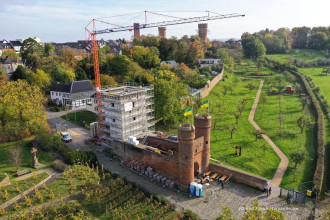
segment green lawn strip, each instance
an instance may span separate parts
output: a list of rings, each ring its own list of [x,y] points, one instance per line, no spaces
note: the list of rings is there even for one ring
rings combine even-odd
[[[313,180],[314,171],[313,167],[315,167],[315,138],[316,132],[314,127],[310,129],[305,129],[301,135],[300,129],[297,125],[297,118],[302,115],[302,106],[298,95],[283,95],[282,102],[282,111],[283,119],[282,136],[280,136],[279,121],[279,102],[278,95],[269,95],[268,92],[269,89],[267,85],[264,85],[262,95],[267,94],[267,102],[264,107],[264,112],[262,116],[263,104],[259,101],[258,109],[255,116],[255,121],[290,160],[289,166],[281,183],[281,187],[288,188],[294,188],[298,189],[300,184]],[[308,157],[303,163],[298,165],[297,169],[293,169],[294,165],[289,155],[294,152],[299,150],[305,150]],[[307,113],[311,118],[315,118],[310,108]],[[297,181],[293,182],[295,173],[297,173]],[[284,80],[284,85],[289,85],[290,83]]]
[[[320,93],[324,96],[326,100],[330,103],[330,74],[328,75],[324,75],[326,74],[322,73],[323,68],[321,67],[317,67],[319,68],[299,68],[299,72],[300,72],[309,77],[312,78],[313,81],[312,81],[315,85],[315,86],[320,88]]]
[[[258,88],[260,84],[260,80],[254,79],[244,79],[237,82],[234,75],[229,75],[229,78],[215,86],[211,93],[202,100],[210,100],[210,113],[212,117],[212,122],[217,121],[216,128],[215,130],[212,124],[211,133],[211,157],[220,161],[220,162],[257,175],[270,179],[272,178],[280,161],[280,159],[272,149],[268,149],[265,153],[262,149],[262,145],[268,145],[266,141],[262,139],[255,141],[255,137],[250,132],[255,130],[248,120],[248,118]],[[230,133],[225,127],[230,124],[235,124],[235,119],[232,112],[236,112],[237,106],[245,97],[248,101],[247,102],[246,109],[244,110],[237,126],[237,130],[233,135],[232,140],[230,137]],[[234,87],[233,92],[227,92],[224,99],[220,88],[225,84],[232,84]],[[237,145],[242,147],[242,156],[235,156],[235,146]],[[224,113],[221,119],[217,104],[220,103],[223,105]],[[245,87],[249,83],[254,82],[255,87],[252,91]],[[200,109],[200,113],[207,112],[207,109]]]
[[[95,113],[88,111],[78,111],[76,112],[68,113],[68,114],[61,116],[61,118],[69,121],[82,127],[85,127],[86,123],[88,125],[93,122],[97,121],[97,116]]]
[[[31,153],[31,148],[27,146],[27,143],[31,141],[34,137],[32,137],[21,141],[11,142],[0,144],[0,172],[4,172],[8,174],[10,178],[10,179],[14,178],[14,168],[10,163],[8,159],[8,151],[10,147],[14,146],[19,143],[21,143],[23,148],[23,159],[19,170],[22,170],[27,169],[33,171],[37,170],[35,169],[31,168],[32,164],[33,157]],[[39,162],[43,164],[47,167],[42,167],[41,169],[51,166],[52,162],[53,162],[53,158],[50,152],[46,152],[44,151],[38,150],[37,155]]]
[[[41,174],[34,176],[31,177],[25,180],[15,181],[13,178],[11,181],[11,185],[6,186],[1,188],[0,191],[0,205],[6,202],[23,192],[29,189],[35,185],[39,183],[43,180],[48,177],[48,174],[46,173],[41,173]],[[4,193],[5,189],[8,193],[9,194],[9,198],[6,200],[4,197]],[[17,192],[16,187],[16,183],[18,187],[20,191],[21,192]]]
[[[317,61],[316,60],[325,58],[325,56],[319,51],[311,49],[292,49],[290,53],[286,54],[268,54],[267,56],[269,57],[285,63],[287,62],[289,57],[293,58],[294,59],[300,59],[309,62]]]
[[[88,167],[75,165],[72,168],[64,172],[63,176],[49,184],[46,188],[39,189],[38,191],[40,192],[42,200],[37,198],[35,191],[30,197],[31,201],[31,205],[34,206],[46,203],[53,200],[57,200],[78,192],[83,189],[96,186],[99,179],[98,174],[90,169],[90,172],[88,172]],[[25,202],[27,201],[23,201],[18,204],[21,208],[19,210],[31,207]],[[7,210],[7,214],[11,214],[17,211],[12,209],[8,211]],[[50,196],[51,193],[55,197]]]

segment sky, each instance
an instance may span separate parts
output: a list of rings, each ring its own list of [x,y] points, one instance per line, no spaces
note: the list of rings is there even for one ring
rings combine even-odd
[[[228,14],[236,13],[246,15],[242,17],[208,21],[208,39],[218,39],[239,38],[244,31],[252,33],[267,28],[274,30],[283,27],[289,28],[303,26],[313,27],[330,25],[330,0],[316,0],[312,1],[302,0],[226,0],[151,0],[54,0],[0,0],[0,39],[12,40],[38,36],[44,42],[73,42],[79,40],[86,40],[85,27],[94,17],[109,23],[124,26],[129,26],[136,22],[145,23],[144,10],[172,16],[168,17],[147,13],[147,23],[174,20],[178,18],[184,18],[206,16],[206,11],[212,11],[210,15],[217,15],[213,13]],[[198,23],[167,26],[167,37],[175,36],[180,38],[184,35],[197,35]],[[122,38],[131,39],[133,32],[126,31],[99,35],[96,38],[105,40]],[[142,35],[158,35],[157,28],[140,30]],[[96,23],[96,30],[116,27],[101,23]]]

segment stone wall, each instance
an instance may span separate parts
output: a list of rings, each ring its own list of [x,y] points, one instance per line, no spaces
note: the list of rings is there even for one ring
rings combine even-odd
[[[220,73],[205,85],[200,91],[201,98],[202,98],[206,97],[215,86],[222,78],[224,73],[224,69],[223,67],[221,72],[222,73]]]
[[[210,163],[209,166],[210,170],[211,170],[219,174],[225,175],[228,176],[231,174],[232,174],[232,179],[233,179],[237,182],[254,187],[261,189],[259,190],[264,190],[264,184],[265,186],[268,182],[268,180],[262,177],[259,177],[245,172],[234,168],[223,165],[216,164]]]
[[[0,188],[4,187],[5,186],[10,185],[10,180],[8,174],[0,183]]]
[[[178,152],[178,143],[177,141],[173,141],[171,140],[165,139],[158,137],[148,136],[147,143],[148,146],[151,146],[167,152],[170,150],[172,150],[174,152]]]

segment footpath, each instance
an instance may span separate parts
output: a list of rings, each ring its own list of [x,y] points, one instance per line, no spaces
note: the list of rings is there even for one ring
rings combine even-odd
[[[280,158],[282,160],[281,161],[270,183],[271,187],[279,187],[289,163],[289,161],[287,157],[266,134],[261,135],[269,144]],[[257,94],[249,116],[249,121],[257,130],[261,130],[261,129],[256,123],[254,120],[254,116],[256,111],[259,100],[263,85],[264,81],[265,80],[261,80],[259,88],[257,92]]]

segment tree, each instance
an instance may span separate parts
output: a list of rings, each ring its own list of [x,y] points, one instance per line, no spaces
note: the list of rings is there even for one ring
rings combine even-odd
[[[300,100],[302,104],[302,111],[304,111],[307,105],[308,106],[310,102],[310,99],[308,97],[304,96],[300,98]]]
[[[51,77],[50,75],[46,73],[42,70],[37,69],[35,74],[33,72],[28,80],[31,84],[34,84],[38,86],[43,90],[48,90],[51,83]]]
[[[259,130],[254,130],[250,132],[251,134],[255,136],[255,141],[257,141],[257,140],[262,138],[262,136],[264,133],[262,130],[258,129]]]
[[[77,65],[74,72],[75,72],[75,76],[76,80],[84,80],[88,79],[86,72],[78,65]]]
[[[328,36],[323,32],[317,32],[313,34],[309,37],[309,42],[308,47],[312,49],[320,50],[324,49],[325,46],[328,40]]]
[[[284,214],[281,212],[270,207],[269,210],[268,208],[264,214],[264,219],[267,220],[284,220],[285,218]]]
[[[246,86],[246,89],[247,87],[250,91],[254,89],[255,88],[255,84],[253,82],[249,82]]]
[[[302,26],[304,27],[296,27],[292,29],[293,42],[292,45],[293,48],[298,48],[303,49],[307,48],[308,42],[308,37],[310,34],[311,29],[308,27]]]
[[[241,38],[242,38],[242,43],[243,51],[246,57],[256,58],[260,57],[264,55],[266,51],[266,49],[264,45],[259,39],[254,36],[250,35],[245,35],[243,34]]]
[[[100,79],[102,87],[103,86],[113,86],[113,87],[117,86],[117,84],[116,80],[112,77],[108,75],[102,74],[100,74]]]
[[[155,99],[155,106],[156,118],[163,118],[162,122],[165,124],[177,124],[184,119],[183,111],[181,106],[180,99],[188,95],[187,86],[181,83],[176,83],[172,81],[168,81],[164,79],[160,79],[155,82],[154,87],[154,96],[158,98]]]
[[[3,52],[1,56],[1,58],[5,58],[9,56],[17,58],[20,56],[13,50],[7,50]]]
[[[14,70],[12,77],[10,78],[14,81],[17,81],[19,79],[28,79],[32,73],[30,70],[21,65],[19,65],[15,71]]]
[[[16,81],[11,81],[6,83],[0,87],[0,95],[1,93],[0,102],[0,141],[13,140],[17,140],[39,132],[43,130],[47,130],[49,129],[48,125],[46,121],[45,113],[45,109],[44,105],[47,100],[39,87],[35,85],[30,85],[24,80],[20,80]]]
[[[247,220],[256,219],[254,220],[262,219],[263,214],[262,212],[262,208],[259,203],[258,200],[254,200],[253,202],[252,200],[252,207],[249,209],[245,209],[245,212],[242,218],[242,220]],[[245,208],[247,207],[245,206],[244,206]]]
[[[237,131],[237,129],[236,124],[229,124],[225,126],[228,131],[230,131],[231,136],[231,140],[233,137],[233,133]]]
[[[222,207],[222,211],[221,215],[217,218],[215,219],[218,220],[234,220],[236,219],[232,217],[232,212],[228,207],[223,205]]]
[[[53,45],[50,43],[46,43],[44,46],[44,50],[46,55],[48,56],[51,52],[55,52],[53,51],[55,50]]]
[[[327,75],[330,73],[330,67],[325,67],[324,69],[323,67],[322,73],[326,73],[324,74]]]
[[[237,111],[238,111],[240,115],[240,117],[245,109],[246,109],[247,99],[242,99],[237,106]]]
[[[304,161],[306,157],[306,155],[304,151],[296,151],[298,152],[294,152],[290,153],[290,156],[295,163],[294,169],[296,169],[297,165],[298,164]]]
[[[23,154],[21,145],[20,143],[8,149],[8,158],[10,162],[15,168],[15,172],[17,172],[19,169],[19,167],[22,162],[23,158]]]
[[[236,124],[238,124],[238,121],[241,116],[241,113],[239,112],[234,112],[232,113],[234,117],[236,120]]]
[[[312,125],[312,121],[311,121],[310,117],[305,114],[301,115],[297,120],[297,124],[301,131],[301,135],[303,132],[305,127],[310,127],[308,126]]]
[[[41,44],[38,43],[38,42],[31,38],[27,38],[29,39],[24,40],[21,47],[20,52],[22,59],[22,60],[25,65],[25,66],[29,67],[33,69],[36,69],[41,62],[41,59],[40,59],[44,54],[44,49]]]

